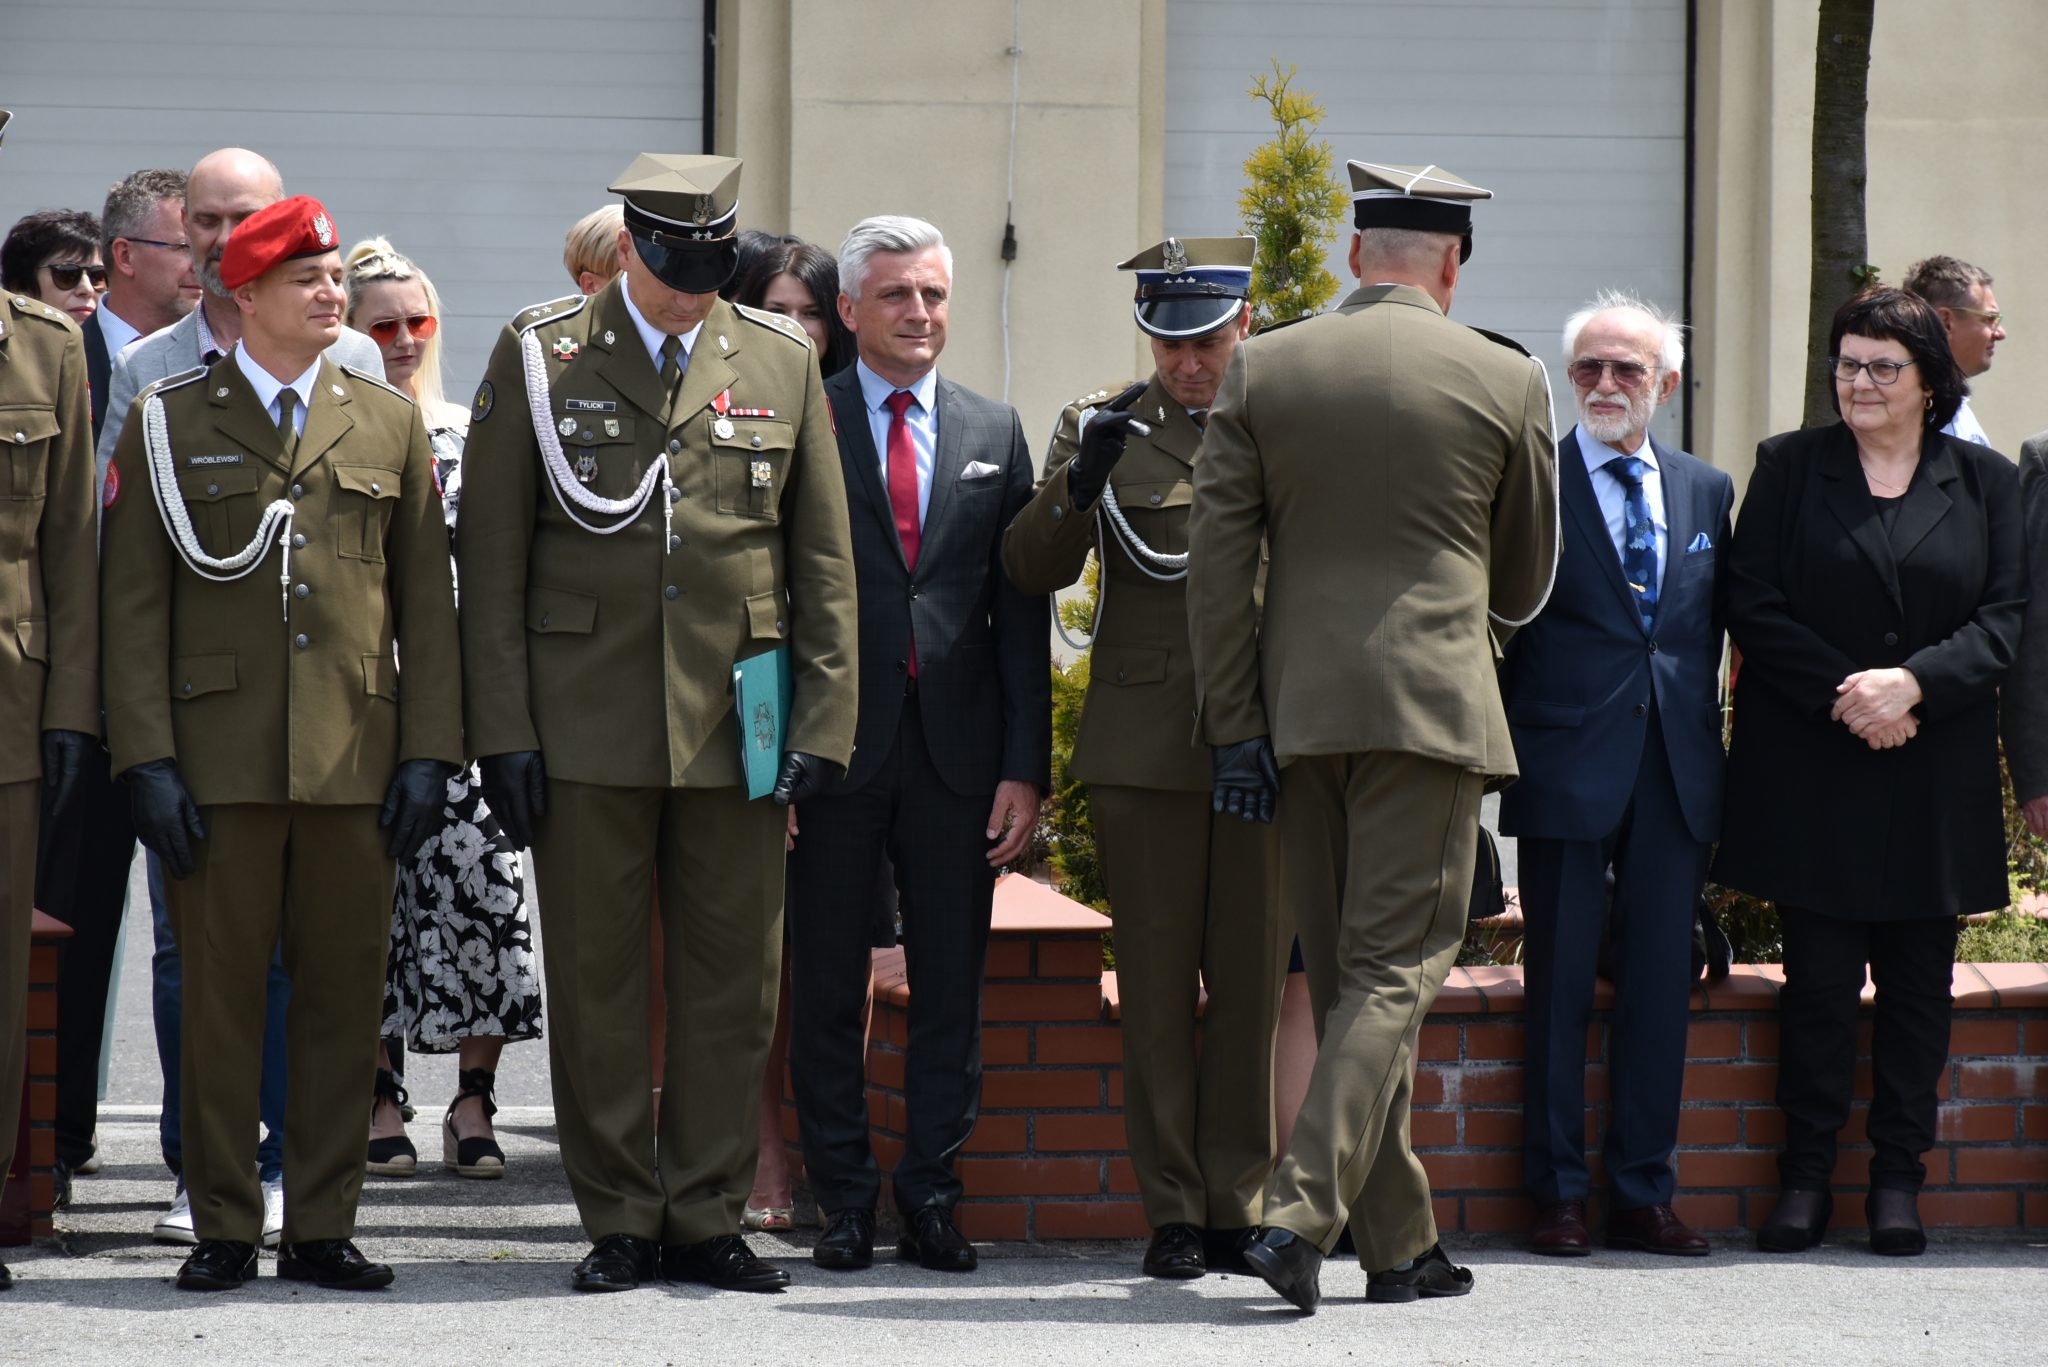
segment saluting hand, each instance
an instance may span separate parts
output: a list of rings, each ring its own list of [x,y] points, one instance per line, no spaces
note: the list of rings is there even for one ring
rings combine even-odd
[[[1082,431],[1078,450],[1068,472],[1068,491],[1076,507],[1084,509],[1093,505],[1125,450],[1127,439],[1134,429],[1141,435],[1150,431],[1128,409],[1147,390],[1149,382],[1139,382],[1130,386],[1092,416]]]

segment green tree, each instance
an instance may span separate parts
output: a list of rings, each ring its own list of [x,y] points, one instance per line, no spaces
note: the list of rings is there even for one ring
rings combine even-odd
[[[1283,72],[1276,60],[1271,73],[1257,77],[1248,97],[1266,104],[1279,131],[1273,139],[1257,148],[1243,165],[1248,182],[1238,202],[1245,229],[1257,242],[1250,300],[1256,329],[1316,312],[1338,295],[1339,281],[1324,265],[1327,249],[1335,239],[1350,198],[1334,171],[1335,157],[1329,144],[1313,135],[1327,111],[1318,100],[1291,87],[1297,70],[1291,65]]]
[[[1090,654],[1082,651],[1070,663],[1052,662],[1052,800],[1043,807],[1038,835],[1063,895],[1107,913],[1109,909],[1105,882],[1097,849],[1086,784],[1072,778],[1068,770],[1089,675]],[[1077,636],[1090,630],[1100,592],[1099,564],[1091,557],[1083,579],[1083,592],[1056,605],[1063,627]]]
[[[1813,427],[1835,422],[1832,381],[1821,364],[1835,312],[1852,292],[1876,279],[1876,269],[1869,265],[1865,211],[1868,81],[1875,0],[1821,0],[1818,21],[1811,159],[1811,243],[1808,341],[1803,426]]]

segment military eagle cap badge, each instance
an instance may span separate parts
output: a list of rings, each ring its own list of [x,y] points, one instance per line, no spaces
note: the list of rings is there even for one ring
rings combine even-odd
[[[1189,262],[1185,248],[1177,238],[1168,238],[1163,249],[1163,269],[1169,274],[1178,274],[1187,270]]]
[[[333,246],[334,241],[334,232],[331,220],[323,213],[316,213],[311,225],[318,243],[323,247]]]

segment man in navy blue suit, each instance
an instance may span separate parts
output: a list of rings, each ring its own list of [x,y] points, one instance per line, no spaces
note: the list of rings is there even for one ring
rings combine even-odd
[[[1709,1245],[1672,1212],[1676,1142],[1691,986],[1691,929],[1710,848],[1718,833],[1724,753],[1717,692],[1724,631],[1719,557],[1729,535],[1733,488],[1729,476],[1648,436],[1648,422],[1679,385],[1684,349],[1675,320],[1631,294],[1604,292],[1567,321],[1563,338],[1580,421],[1558,446],[1562,546],[1555,588],[1542,613],[1510,640],[1500,681],[1522,777],[1502,795],[1500,830],[1519,838],[1520,893],[1526,924],[1527,1037],[1524,1154],[1525,1185],[1539,1208],[1533,1251],[1566,1257],[1589,1254],[1584,1113],[1585,1046],[1603,930],[1610,935],[1617,995],[1609,1046],[1612,1101],[1605,1142],[1608,1247],[1703,1257]]]

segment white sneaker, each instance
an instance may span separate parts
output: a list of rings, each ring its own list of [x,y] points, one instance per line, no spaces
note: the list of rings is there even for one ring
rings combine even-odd
[[[198,1243],[188,1194],[182,1182],[178,1185],[170,1210],[154,1224],[152,1234],[156,1241],[175,1244],[192,1245]]]
[[[284,1223],[284,1194],[282,1178],[262,1182],[265,1210],[265,1216],[262,1237],[263,1246],[267,1249],[278,1248]]]

